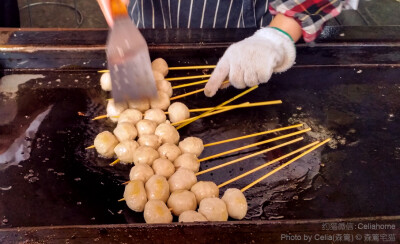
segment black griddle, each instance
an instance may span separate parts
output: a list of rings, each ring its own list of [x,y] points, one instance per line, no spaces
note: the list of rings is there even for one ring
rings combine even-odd
[[[96,134],[103,130],[112,130],[114,124],[104,121],[91,121],[92,117],[104,113],[107,99],[110,95],[100,90],[97,70],[106,68],[104,48],[106,30],[0,30],[0,75],[38,75],[19,86],[14,98],[10,98],[10,94],[0,93],[0,159],[7,158],[0,165],[0,242],[31,241],[65,242],[110,241],[123,242],[137,240],[161,242],[164,236],[179,243],[189,237],[201,242],[220,240],[239,242],[275,242],[283,240],[281,234],[292,232],[301,234],[336,233],[323,228],[323,224],[344,223],[355,226],[359,223],[395,223],[395,231],[378,230],[372,233],[399,234],[400,204],[399,190],[400,132],[399,116],[400,98],[400,27],[327,27],[317,42],[311,45],[298,43],[296,65],[286,73],[274,75],[270,82],[235,103],[282,99],[282,105],[235,110],[200,120],[180,130],[182,138],[193,135],[209,142],[302,122],[312,128],[313,133],[306,133],[304,141],[199,177],[199,180],[211,180],[219,183],[312,141],[332,137],[334,142],[299,160],[291,166],[246,192],[250,208],[245,220],[222,223],[151,225],[143,224],[142,214],[132,213],[123,202],[117,202],[125,189],[120,184],[128,179],[130,166],[109,167],[110,160],[99,158],[94,151],[85,151],[84,147],[91,145]],[[152,58],[164,57],[170,66],[215,64],[228,45],[252,34],[255,30],[144,30]],[[232,88],[217,92],[218,96],[210,99],[201,94],[181,99],[190,108],[215,106],[240,92]],[[202,157],[282,134],[282,133],[207,148]],[[203,163],[202,168],[210,167],[257,151],[253,149]],[[268,171],[263,170],[227,186],[241,188]],[[171,72],[171,76],[191,75],[209,72],[208,70]],[[346,231],[352,235],[370,233],[355,227]],[[184,87],[177,94],[196,89]],[[10,145],[18,145],[11,151]]]

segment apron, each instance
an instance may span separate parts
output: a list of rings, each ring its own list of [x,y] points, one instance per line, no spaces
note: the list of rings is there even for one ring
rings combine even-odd
[[[175,28],[260,28],[268,25],[272,19],[272,15],[268,13],[268,0],[131,0],[128,6],[128,11],[131,18],[139,28],[156,28],[158,29]]]

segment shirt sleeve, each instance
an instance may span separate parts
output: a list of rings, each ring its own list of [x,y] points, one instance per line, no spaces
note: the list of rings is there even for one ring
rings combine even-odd
[[[302,29],[303,38],[306,42],[310,42],[314,40],[321,33],[324,23],[328,20],[340,14],[342,7],[342,2],[339,0],[275,0],[274,2],[270,3],[269,8],[270,13],[274,15],[280,13],[286,16],[294,18],[300,25]]]

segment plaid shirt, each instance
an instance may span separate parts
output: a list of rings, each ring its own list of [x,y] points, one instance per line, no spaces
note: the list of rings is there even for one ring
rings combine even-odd
[[[310,42],[314,40],[320,33],[322,31],[323,25],[326,21],[340,14],[343,6],[342,2],[338,0],[276,0],[270,4],[269,9],[272,14],[275,15],[278,13],[284,14],[286,16],[294,18],[300,25],[302,29],[303,38],[306,42]]]
[[[280,13],[296,19],[302,27],[304,40],[308,42],[314,40],[321,31],[324,23],[329,19],[335,17],[340,13],[343,4],[341,0],[277,0],[273,1],[265,0],[131,0],[128,7],[130,16],[139,28],[259,28],[267,26],[272,19],[273,15]],[[358,1],[356,0],[344,0],[347,1]]]

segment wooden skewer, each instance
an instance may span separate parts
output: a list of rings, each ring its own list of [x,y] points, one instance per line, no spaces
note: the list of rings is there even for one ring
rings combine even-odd
[[[131,182],[131,180],[125,182],[123,182],[122,185],[125,185]]]
[[[258,102],[252,103],[248,102],[236,105],[230,105],[221,107],[218,109],[235,108],[243,108],[260,106],[273,105],[278,104],[282,104],[282,101],[280,100],[272,100],[274,101],[270,101]],[[207,108],[189,109],[189,112],[200,112],[207,111],[213,108],[214,107],[207,107]]]
[[[125,201],[125,198],[122,198],[118,200],[118,202]]]
[[[254,90],[258,88],[258,85],[257,85],[248,89],[241,93],[226,101],[215,107],[215,108],[205,112],[195,117],[189,121],[183,123],[176,128],[179,129],[195,121],[216,110],[221,107],[222,107],[239,98]]]
[[[96,120],[103,119],[109,117],[106,115],[99,115],[101,116],[97,116],[91,120]]]
[[[233,138],[219,141],[211,143],[205,144],[204,147],[207,147],[221,144],[233,141],[242,140],[240,139],[245,139],[257,136],[262,135],[268,134],[281,131],[299,127],[303,126],[303,124],[297,124],[295,125],[289,126],[265,131],[252,134],[238,137]]]
[[[177,77],[165,78],[165,80],[170,81],[186,80],[193,79],[208,78],[212,75],[207,74],[205,75],[201,75],[191,76]]]
[[[224,108],[226,107],[221,107],[221,110],[220,108],[220,110],[212,112],[204,116],[203,117],[203,118],[206,117],[210,116],[224,112],[235,109],[237,107],[232,107],[224,109],[222,109],[223,108]],[[193,118],[190,118],[180,121],[172,123],[170,124],[174,126],[179,125],[183,123],[187,122],[193,119],[195,117],[191,117]],[[244,104],[246,104],[245,102]]]
[[[120,159],[117,159],[108,165],[112,166],[115,165],[120,162]]]
[[[298,149],[291,152],[273,160],[266,163],[255,168],[244,173],[225,182],[217,186],[220,188],[224,186],[242,178],[259,170],[268,166],[272,164],[288,157],[292,155],[302,151],[319,143],[319,141],[316,141]]]
[[[276,168],[265,175],[256,180],[240,190],[243,192],[246,191],[246,190],[263,180],[277,172],[285,167],[289,165],[298,159],[311,152],[331,140],[329,138],[311,148],[301,154],[290,160],[284,164]]]
[[[183,84],[171,87],[173,88],[171,89],[175,89],[182,88],[192,86],[206,83],[208,82],[208,78],[207,80],[202,80],[190,83]]]
[[[96,147],[93,145],[86,147],[85,150],[92,149]]]
[[[276,137],[266,140],[256,143],[233,149],[221,153],[215,154],[198,160],[201,162],[214,158],[218,157],[235,152],[246,149],[264,144],[282,139],[297,135],[312,130],[309,128],[302,130],[288,134]]]
[[[190,92],[175,96],[170,98],[171,101],[181,98],[192,95],[198,93],[203,92],[204,90],[204,88],[200,89]]]
[[[305,138],[301,137],[295,139],[270,148],[265,149],[249,155],[236,159],[220,165],[204,170],[199,172],[195,174],[196,176],[216,170],[238,162],[258,155],[261,154],[277,149],[294,143],[304,139]]]
[[[186,70],[199,69],[203,69],[214,68],[217,66],[215,65],[201,65],[197,66],[184,66],[174,67],[170,67],[167,69],[172,70]]]

